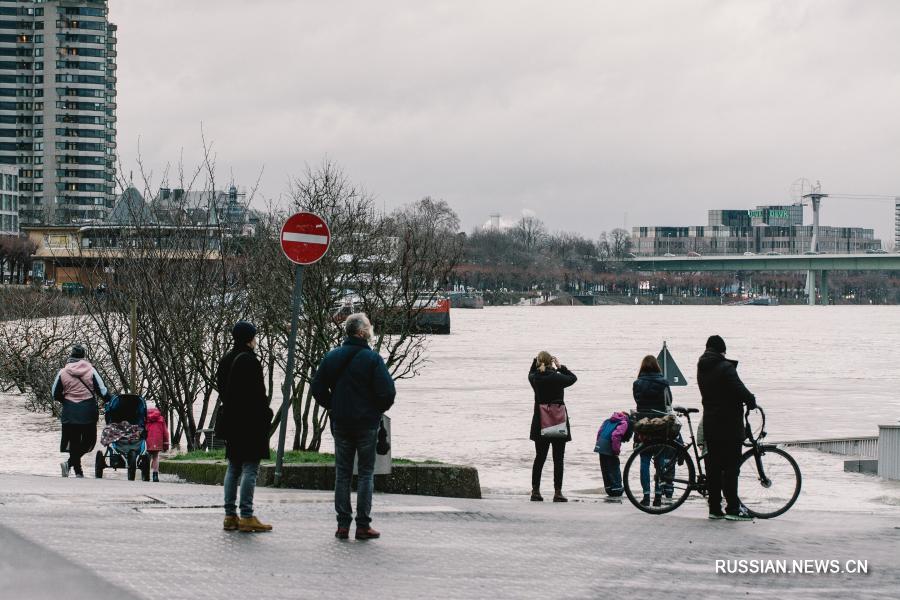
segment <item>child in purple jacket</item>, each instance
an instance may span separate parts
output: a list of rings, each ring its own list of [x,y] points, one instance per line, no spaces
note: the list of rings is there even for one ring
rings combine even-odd
[[[594,451],[598,453],[600,462],[605,491],[610,497],[619,497],[624,493],[619,457],[622,442],[631,439],[632,429],[628,414],[621,412],[616,412],[603,422],[598,432]]]

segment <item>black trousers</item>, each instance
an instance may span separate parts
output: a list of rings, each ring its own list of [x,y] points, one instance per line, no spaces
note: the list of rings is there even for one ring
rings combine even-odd
[[[726,513],[736,514],[740,508],[738,497],[739,462],[741,457],[742,444],[741,440],[714,440],[706,439],[708,453],[705,459],[707,474],[707,483],[709,495],[709,507],[711,512],[717,512],[721,510],[721,502],[723,493],[726,501]]]
[[[93,450],[96,443],[97,428],[96,424],[62,424],[62,435],[60,451],[69,453],[69,466],[78,474],[82,473],[81,457],[85,454]]]
[[[566,443],[566,439],[554,440],[541,439],[535,442],[536,455],[533,466],[532,477],[532,488],[536,490],[540,488],[541,476],[544,465],[551,445],[553,450],[552,454],[554,466],[554,486],[556,490],[561,490],[564,470],[564,456]]]

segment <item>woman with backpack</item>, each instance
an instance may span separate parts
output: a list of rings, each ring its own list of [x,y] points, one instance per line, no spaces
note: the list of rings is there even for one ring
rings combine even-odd
[[[549,451],[552,445],[554,469],[554,502],[568,502],[562,493],[562,486],[564,467],[565,444],[572,440],[567,413],[565,413],[565,428],[559,427],[552,431],[542,427],[542,414],[560,414],[559,406],[565,412],[564,390],[577,382],[577,377],[548,352],[542,350],[532,362],[528,378],[534,393],[534,409],[529,438],[534,442],[536,454],[532,472],[532,501],[543,501],[540,491],[541,474]]]
[[[657,359],[651,355],[647,355],[642,360],[637,378],[633,383],[633,395],[636,405],[636,420],[645,417],[655,418],[672,413],[672,397],[669,383],[663,374]],[[641,454],[640,461],[640,477],[643,494],[641,505],[650,506],[650,465],[653,458],[648,454]],[[653,506],[661,506],[663,494],[671,498],[672,490],[664,483],[654,490]]]

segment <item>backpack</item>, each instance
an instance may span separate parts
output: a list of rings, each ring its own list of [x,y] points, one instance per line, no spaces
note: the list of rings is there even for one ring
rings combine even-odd
[[[608,417],[601,425],[598,431],[594,451],[603,454],[612,454],[612,435],[619,423],[619,422]]]

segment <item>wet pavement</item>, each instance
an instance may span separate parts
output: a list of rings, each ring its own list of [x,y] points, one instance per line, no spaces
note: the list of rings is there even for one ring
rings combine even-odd
[[[483,500],[376,495],[373,525],[384,533],[380,541],[336,541],[330,493],[259,488],[257,492],[257,514],[276,528],[269,534],[228,533],[221,530],[221,488],[177,483],[151,483],[6,474],[0,476],[0,583],[17,598],[65,597],[72,598],[138,597],[146,599],[252,597],[271,599],[334,596],[345,598],[592,598],[608,595],[647,598],[896,598],[900,583],[900,508],[891,501],[871,501],[878,510],[859,504],[824,506],[811,499],[829,486],[819,482],[804,491],[812,497],[778,519],[748,523],[708,522],[702,503],[692,501],[670,515],[649,516],[624,503],[607,502],[597,495],[573,493],[569,504],[532,503],[522,496],[490,496]],[[897,484],[858,475],[846,489],[863,488],[862,497],[896,498]],[[784,560],[788,573],[716,573],[716,561],[746,561],[744,569],[776,567]],[[868,574],[848,573],[848,561],[867,561]],[[813,573],[831,565],[793,561],[836,561],[837,573]],[[724,569],[741,570],[741,563],[723,563]]]

